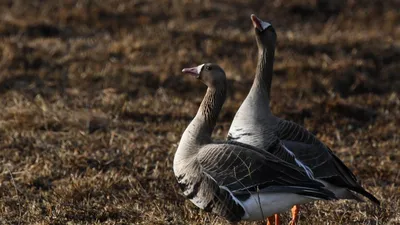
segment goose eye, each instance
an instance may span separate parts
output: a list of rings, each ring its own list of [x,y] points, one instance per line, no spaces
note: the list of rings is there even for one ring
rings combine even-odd
[[[212,67],[210,66],[206,66],[206,70],[212,70]]]

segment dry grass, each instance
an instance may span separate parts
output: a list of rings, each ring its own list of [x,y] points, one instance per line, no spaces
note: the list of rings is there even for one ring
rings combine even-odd
[[[235,111],[246,94],[253,77],[256,52],[249,14],[255,13],[264,19],[272,21],[278,33],[278,41],[272,108],[277,115],[302,123],[332,148],[360,179],[365,187],[376,195],[383,203],[379,209],[369,203],[359,204],[344,201],[329,203],[320,202],[307,205],[301,216],[301,224],[400,224],[400,137],[398,131],[400,124],[400,35],[398,1],[348,1],[336,10],[328,10],[314,1],[229,1],[126,1],[120,0],[16,1],[0,3],[0,132],[0,222],[7,224],[226,224],[225,220],[198,210],[180,195],[172,170],[172,159],[181,134],[194,115],[205,90],[200,83],[180,74],[181,68],[209,61],[218,63],[225,68],[230,80],[229,99],[220,118],[220,123],[215,133],[217,138],[223,138]]]

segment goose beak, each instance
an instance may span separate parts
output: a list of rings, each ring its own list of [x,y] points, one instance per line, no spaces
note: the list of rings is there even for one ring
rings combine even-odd
[[[265,30],[269,27],[271,26],[271,24],[263,21],[256,16],[254,15],[256,14],[252,14],[251,17],[251,18],[254,28],[261,32]]]
[[[196,67],[188,68],[186,68],[182,69],[183,74],[184,73],[187,73],[192,75],[196,77],[197,78],[199,78],[202,68],[205,65],[203,64]]]

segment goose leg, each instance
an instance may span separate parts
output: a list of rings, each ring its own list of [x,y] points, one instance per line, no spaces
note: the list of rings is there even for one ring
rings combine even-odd
[[[300,210],[300,206],[298,205],[294,205],[291,211],[292,211],[292,219],[290,223],[288,224],[293,225],[297,225],[299,210]]]
[[[267,225],[272,225],[274,221],[275,223],[275,225],[280,225],[280,223],[279,214],[274,214],[274,216],[271,216],[267,218]]]
[[[275,214],[275,225],[280,225],[280,219],[279,214]]]

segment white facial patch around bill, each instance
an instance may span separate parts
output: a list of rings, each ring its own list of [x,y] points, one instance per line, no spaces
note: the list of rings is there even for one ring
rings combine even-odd
[[[261,28],[262,26],[262,31],[263,31],[269,27],[270,25],[271,27],[271,24],[267,22],[265,22],[261,20],[260,19]]]
[[[198,66],[197,65],[196,70],[197,74],[201,74],[200,73],[202,69],[205,64],[202,64]]]

